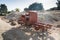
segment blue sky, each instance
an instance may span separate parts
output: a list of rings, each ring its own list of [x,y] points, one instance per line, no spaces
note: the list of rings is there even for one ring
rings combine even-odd
[[[56,7],[57,5],[56,4],[57,0],[0,0],[0,4],[6,4],[9,11],[12,10],[16,9],[14,8],[19,8],[21,12],[22,10],[23,12],[23,9],[27,7],[31,4],[35,2],[42,3],[43,3],[44,8],[45,10],[51,8],[52,7]]]

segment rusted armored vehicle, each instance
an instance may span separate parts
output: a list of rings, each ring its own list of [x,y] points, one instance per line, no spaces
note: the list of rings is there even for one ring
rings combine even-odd
[[[18,23],[23,24],[24,24],[24,23],[28,25],[32,25],[36,23],[37,23],[37,13],[33,12],[28,12],[27,14],[23,15],[21,15],[18,21]]]
[[[45,30],[47,31],[47,29],[49,29],[53,26],[49,24],[45,24],[40,22],[38,24],[38,19],[37,15],[38,17],[37,12],[29,12],[24,15],[21,15],[18,21],[18,23],[22,25],[23,24],[27,26],[30,25],[28,26],[34,27],[35,30],[43,30],[41,31]]]

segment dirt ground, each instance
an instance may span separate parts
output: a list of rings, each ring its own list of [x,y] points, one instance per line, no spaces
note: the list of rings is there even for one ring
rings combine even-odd
[[[0,18],[0,40],[4,40],[3,39],[1,35],[3,33],[9,30],[14,27],[16,26],[12,26],[8,23],[7,23],[1,19],[1,16]]]
[[[12,28],[16,27],[14,26],[9,25],[11,24],[4,22],[6,21],[1,20],[1,17],[0,19],[0,40],[4,40],[3,39],[1,35],[3,33],[11,29]],[[48,40],[60,40],[60,28],[52,27],[54,28],[50,30],[51,34],[49,34]],[[36,34],[34,37],[29,36],[31,37],[27,40],[34,40],[32,39],[36,40],[39,40],[40,38],[38,36],[39,39],[37,39],[37,36]],[[21,37],[24,36],[24,34],[31,34],[29,33],[24,33],[23,35],[23,32],[25,31],[20,32],[21,34],[20,35]],[[52,25],[55,25],[60,23],[60,22],[57,22]],[[24,39],[22,38],[22,40],[26,40]],[[25,35],[25,36],[26,36],[27,35]],[[28,38],[28,37],[27,36],[27,38]]]

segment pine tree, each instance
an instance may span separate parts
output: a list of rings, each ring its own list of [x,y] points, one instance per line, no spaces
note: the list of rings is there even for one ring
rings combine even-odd
[[[57,0],[57,10],[60,10],[60,0]]]
[[[7,6],[5,4],[1,4],[0,7],[0,15],[6,15],[7,11]]]

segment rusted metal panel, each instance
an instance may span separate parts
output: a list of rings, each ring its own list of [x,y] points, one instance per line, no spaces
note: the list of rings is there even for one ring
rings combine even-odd
[[[37,23],[37,13],[35,12],[28,12],[28,14],[22,15],[21,16],[19,21],[22,21],[27,24],[33,24]]]
[[[37,23],[37,13],[35,12],[29,12],[29,22],[30,24],[34,24]]]
[[[25,15],[21,15],[19,19],[18,18],[18,23],[21,24],[25,23],[26,19],[25,20]]]

